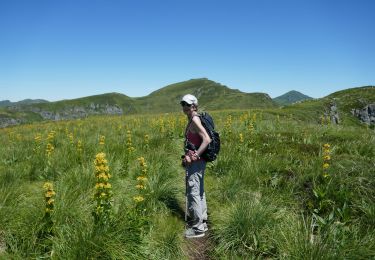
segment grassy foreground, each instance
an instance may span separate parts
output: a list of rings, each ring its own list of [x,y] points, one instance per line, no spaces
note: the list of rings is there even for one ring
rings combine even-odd
[[[186,259],[188,255],[183,237],[184,223],[184,169],[179,165],[186,118],[179,114],[157,116],[93,117],[83,120],[27,125],[0,130],[0,258],[23,259],[43,258],[64,259]],[[251,110],[213,113],[222,141],[222,150],[217,161],[208,165],[206,175],[206,188],[209,211],[209,230],[210,249],[207,254],[214,259],[272,258],[279,259],[365,259],[375,257],[375,180],[375,131],[361,126],[335,126],[304,122],[274,111]]]

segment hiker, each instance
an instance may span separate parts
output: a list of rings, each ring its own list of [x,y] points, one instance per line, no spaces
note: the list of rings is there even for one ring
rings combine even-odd
[[[188,93],[187,95],[183,96],[180,103],[184,112],[187,116],[188,122],[185,132],[185,153],[182,157],[182,164],[186,170],[186,182],[187,210],[191,219],[185,232],[185,237],[190,238],[194,238],[203,237],[208,228],[207,227],[207,210],[206,199],[204,189],[204,173],[206,165],[206,161],[200,157],[207,147],[211,140],[207,132],[203,126],[198,115],[198,101],[196,97]]]

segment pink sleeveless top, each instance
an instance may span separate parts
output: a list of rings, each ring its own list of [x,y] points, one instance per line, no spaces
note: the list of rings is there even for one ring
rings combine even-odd
[[[198,149],[202,143],[203,140],[201,138],[198,133],[192,133],[190,130],[190,122],[187,128],[186,135],[187,140],[194,145],[197,150],[199,150]],[[204,161],[203,157],[197,160],[200,161]]]
[[[193,144],[196,148],[197,149],[199,148],[202,142],[202,140],[198,133],[193,133],[188,130],[187,133],[187,138],[189,142]]]

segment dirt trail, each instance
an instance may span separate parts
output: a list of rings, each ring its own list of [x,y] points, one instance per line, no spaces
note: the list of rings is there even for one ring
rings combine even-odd
[[[191,260],[208,260],[210,259],[209,254],[210,249],[211,251],[211,246],[209,234],[209,230],[208,232],[206,232],[205,236],[201,238],[191,238],[189,239],[185,238],[185,246],[184,251],[186,256]]]

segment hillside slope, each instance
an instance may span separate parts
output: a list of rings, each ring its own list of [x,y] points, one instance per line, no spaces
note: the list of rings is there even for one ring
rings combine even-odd
[[[229,88],[216,82],[204,78],[202,79],[194,79],[169,85],[151,93],[147,96],[138,98],[132,98],[122,94],[116,93],[110,93],[54,102],[31,104],[19,106],[13,106],[6,108],[0,108],[0,126],[5,126],[38,120],[58,120],[82,118],[92,115],[98,115],[102,114],[115,115],[145,113],[167,113],[180,111],[179,100],[185,94],[190,93],[197,96],[201,108],[207,110],[245,109],[254,108],[272,108],[278,106],[267,94],[261,93],[244,93],[238,90]]]
[[[364,87],[352,88],[332,93],[332,94],[320,99],[309,100],[283,107],[281,111],[287,114],[291,114],[297,117],[298,119],[308,121],[314,121],[319,122],[322,116],[329,116],[331,112],[330,109],[334,104],[340,117],[340,124],[347,125],[357,125],[362,122],[353,114],[353,110],[359,109],[360,110],[370,104],[375,104],[375,86],[366,86]]]
[[[293,90],[275,98],[272,100],[281,105],[287,105],[291,104],[305,100],[309,100],[312,99],[312,98],[297,91]]]
[[[245,93],[236,89],[232,89],[213,81],[204,78],[202,79],[194,79],[169,85],[154,92],[144,97],[136,99],[137,108],[142,112],[158,112],[175,112],[180,110],[179,103],[181,97],[188,93],[195,95],[199,99],[199,104],[202,109],[209,110],[242,109],[255,108],[276,107],[277,105],[267,94],[261,93]]]
[[[49,101],[41,99],[26,99],[16,102],[12,102],[8,100],[4,100],[0,101],[0,107],[14,106],[25,105],[40,103],[45,103],[49,102]]]

